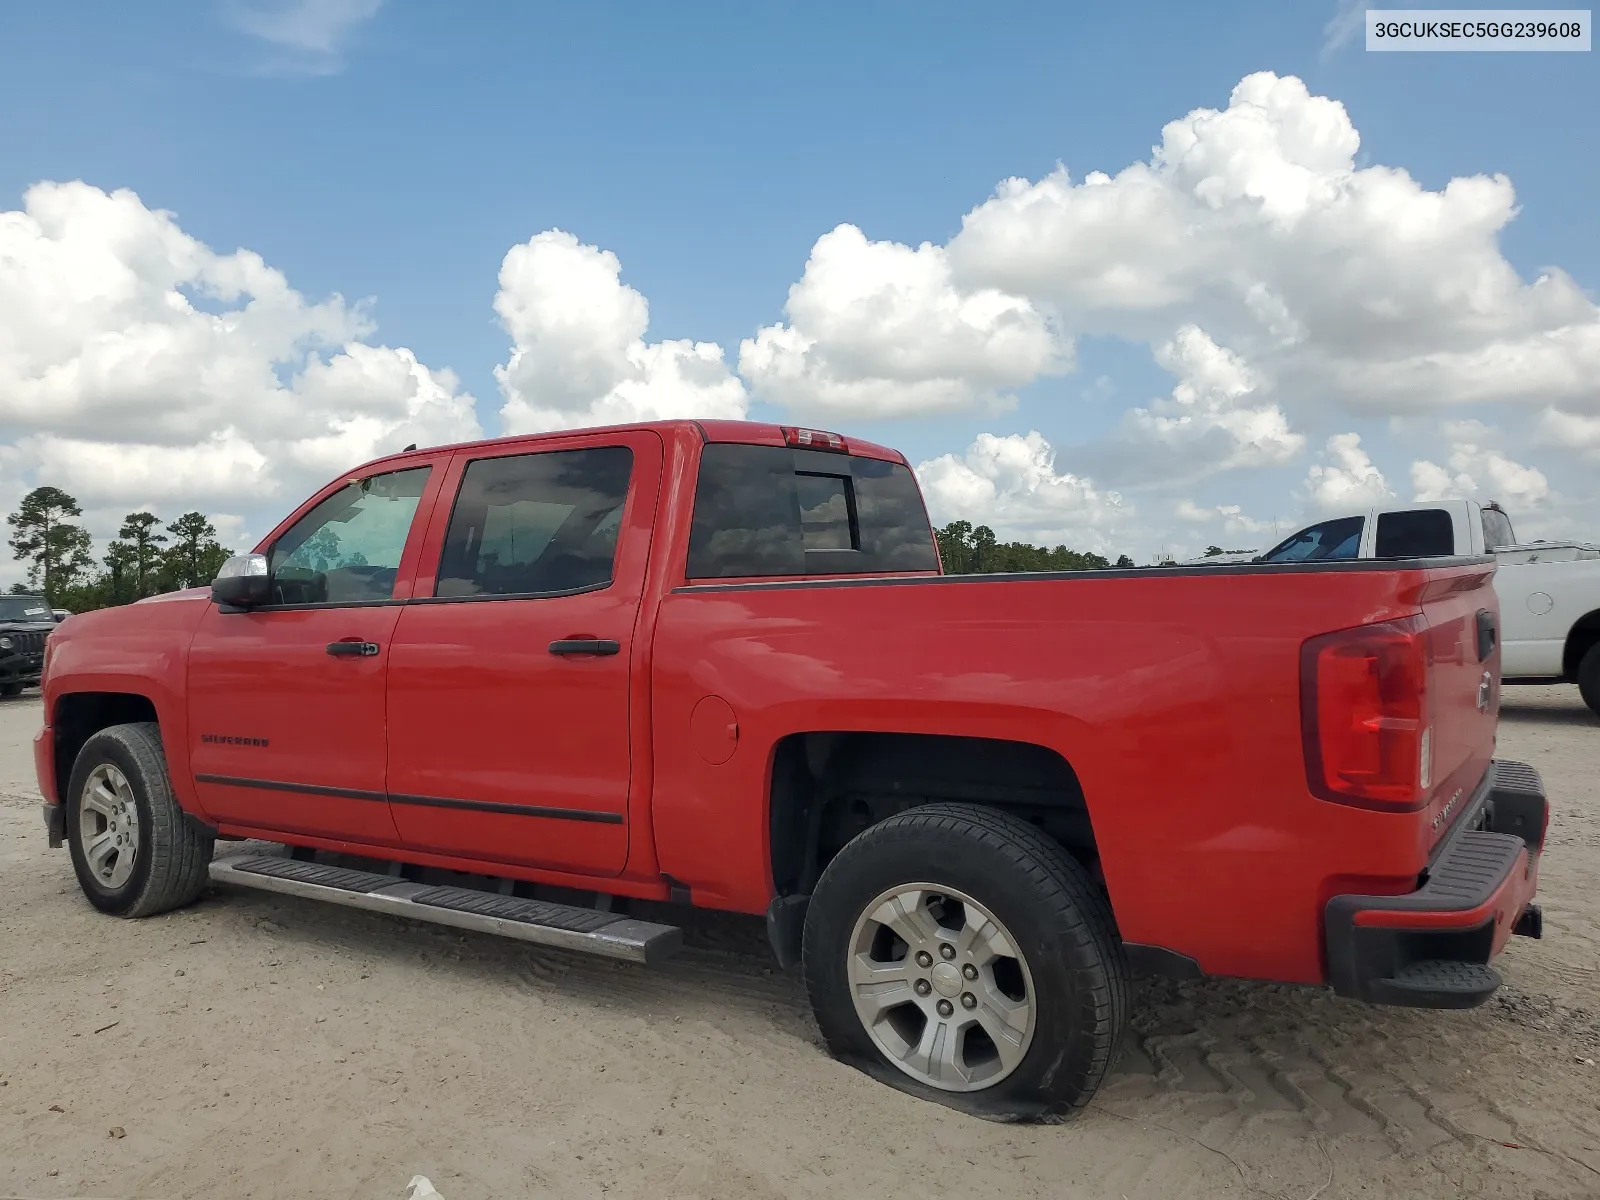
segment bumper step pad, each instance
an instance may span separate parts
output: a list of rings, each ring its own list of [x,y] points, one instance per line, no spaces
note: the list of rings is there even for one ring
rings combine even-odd
[[[653,964],[675,953],[683,944],[678,927],[634,919],[620,914],[495,894],[462,887],[425,885],[375,873],[263,855],[236,855],[212,860],[209,871],[212,881],[300,897],[613,958]]]
[[[1392,977],[1376,981],[1371,985],[1375,1002],[1415,1007],[1442,1008],[1471,1008],[1483,1003],[1501,984],[1501,978],[1495,969],[1483,964],[1448,960],[1424,960],[1409,964]]]

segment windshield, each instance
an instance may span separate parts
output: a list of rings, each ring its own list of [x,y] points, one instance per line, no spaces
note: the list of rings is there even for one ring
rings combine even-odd
[[[0,597],[0,621],[32,622],[53,621],[53,613],[44,600],[37,597]]]
[[[1300,530],[1260,557],[1257,561],[1265,562],[1342,561],[1357,558],[1364,517],[1348,517],[1325,522]]]

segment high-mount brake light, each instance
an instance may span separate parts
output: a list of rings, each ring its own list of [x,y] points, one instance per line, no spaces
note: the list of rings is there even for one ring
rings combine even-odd
[[[792,447],[845,453],[849,452],[846,440],[839,434],[814,429],[794,427],[781,427],[786,443]]]
[[[1301,648],[1302,730],[1310,791],[1324,800],[1384,811],[1413,811],[1425,806],[1432,783],[1432,736],[1428,721],[1429,648],[1427,624],[1422,617],[1414,617],[1348,629],[1309,639]]]

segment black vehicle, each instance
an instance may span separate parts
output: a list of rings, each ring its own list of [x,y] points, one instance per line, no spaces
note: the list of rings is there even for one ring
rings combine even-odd
[[[45,598],[26,595],[0,595],[0,697],[15,697],[26,687],[38,684],[41,675],[45,640],[58,621],[55,613]]]

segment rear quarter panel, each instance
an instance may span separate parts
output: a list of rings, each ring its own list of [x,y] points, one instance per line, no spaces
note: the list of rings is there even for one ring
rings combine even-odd
[[[1306,981],[1320,980],[1322,903],[1355,879],[1369,889],[1407,890],[1431,842],[1421,819],[1358,811],[1314,799],[1307,790],[1300,724],[1299,645],[1309,635],[1418,612],[1418,585],[1440,572],[1404,572],[1358,564],[1334,569],[1230,568],[803,584],[687,587],[664,598],[657,625],[652,682],[655,833],[661,868],[693,889],[698,903],[762,912],[771,897],[767,788],[774,746],[788,734],[819,729],[976,735],[1037,743],[1063,754],[1082,782],[1121,936],[1189,954],[1211,973]],[[690,714],[709,695],[726,700],[739,727],[736,748],[723,763],[710,762],[697,744]]]

